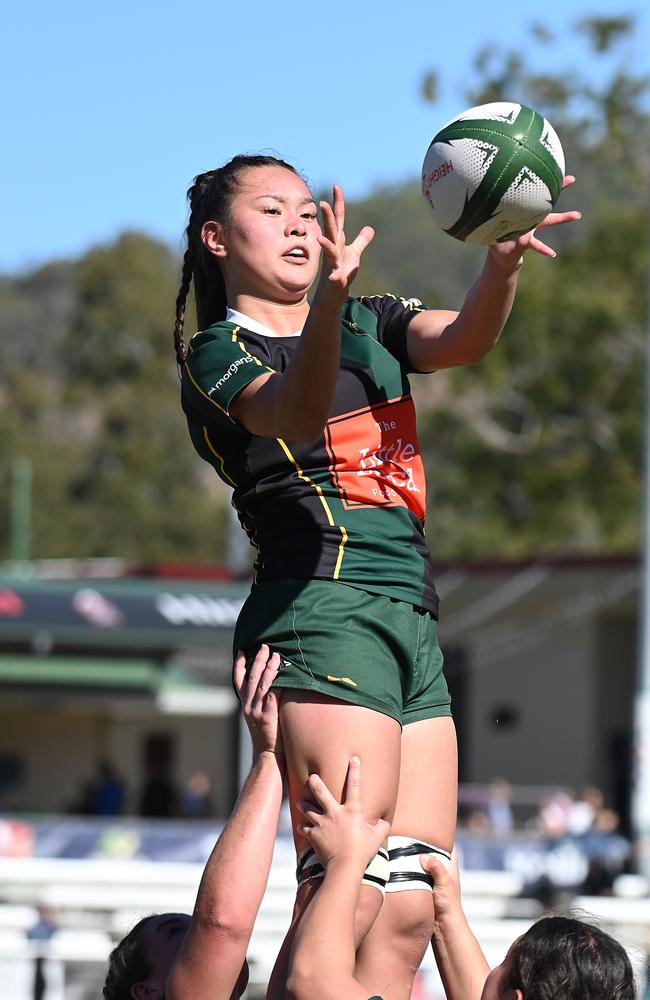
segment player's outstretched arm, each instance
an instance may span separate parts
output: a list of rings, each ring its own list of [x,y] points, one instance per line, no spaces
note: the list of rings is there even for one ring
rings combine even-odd
[[[535,229],[514,240],[489,246],[483,270],[467,295],[460,312],[434,310],[419,312],[409,324],[407,335],[407,348],[410,361],[417,370],[422,372],[480,362],[496,343],[510,313],[525,252],[531,250],[545,256],[555,257],[555,252],[536,236],[536,231],[578,220],[581,214],[576,211],[550,213]],[[569,187],[575,180],[572,174],[564,178],[563,187]]]
[[[431,941],[435,958],[448,1000],[480,1000],[485,982],[490,970],[482,950],[470,928],[461,904],[457,852],[454,848],[449,869],[433,855],[422,855],[419,860],[424,870],[434,878],[433,899],[435,915],[434,931]]]
[[[284,438],[297,441],[313,441],[320,435],[330,413],[340,361],[341,315],[350,287],[358,271],[362,253],[375,235],[371,227],[363,227],[353,242],[347,244],[344,230],[345,208],[343,192],[338,185],[334,185],[332,205],[325,201],[320,202],[323,221],[322,233],[317,238],[323,252],[321,275],[299,343],[286,369],[281,373],[262,375],[244,388],[231,405],[230,412],[248,431],[256,435]]]
[[[287,991],[292,1000],[368,1000],[367,991],[354,979],[355,957],[354,918],[364,870],[389,833],[389,824],[381,819],[373,825],[365,821],[361,807],[360,773],[361,765],[358,757],[351,757],[346,782],[345,800],[339,804],[318,775],[311,775],[308,781],[315,803],[300,802],[298,805],[306,821],[298,828],[315,850],[325,870],[324,881],[309,904],[294,938]]]
[[[269,689],[279,669],[280,657],[262,644],[247,675],[245,657],[240,652],[235,661],[234,680],[253,745],[253,758],[251,769],[229,821],[220,836],[205,867],[188,932],[167,980],[166,1000],[229,1000],[241,975],[251,934],[268,879],[282,798],[284,767],[278,724],[278,692]]]

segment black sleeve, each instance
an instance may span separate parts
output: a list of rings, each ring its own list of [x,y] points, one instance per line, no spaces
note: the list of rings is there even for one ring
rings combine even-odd
[[[416,298],[407,299],[389,294],[382,295],[362,296],[357,300],[377,317],[377,334],[378,340],[399,362],[406,372],[414,374],[417,370],[408,359],[406,332],[411,321],[415,315],[430,308]]]

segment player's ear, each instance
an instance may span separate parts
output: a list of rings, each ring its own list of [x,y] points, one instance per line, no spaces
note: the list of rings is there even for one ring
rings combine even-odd
[[[213,254],[218,257],[225,257],[227,253],[225,242],[225,234],[223,225],[215,220],[211,220],[204,223],[201,230],[201,240],[204,246]]]

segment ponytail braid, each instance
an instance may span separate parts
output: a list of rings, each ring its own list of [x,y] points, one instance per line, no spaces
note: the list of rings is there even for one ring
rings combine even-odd
[[[184,324],[186,301],[191,285],[194,267],[193,259],[194,252],[189,246],[184,255],[181,284],[176,301],[176,317],[174,329],[174,344],[178,367],[183,367],[187,354],[187,348],[184,341]]]
[[[187,355],[187,347],[184,340],[184,323],[187,297],[193,281],[198,326],[201,330],[225,318],[227,307],[226,287],[218,259],[206,249],[201,240],[202,227],[206,221],[213,220],[228,224],[231,202],[238,189],[240,175],[245,169],[264,166],[279,166],[297,173],[294,167],[282,160],[272,156],[239,154],[219,169],[207,171],[196,176],[187,193],[190,209],[190,215],[185,233],[187,246],[183,259],[181,282],[175,305],[174,346],[178,367],[183,368]]]

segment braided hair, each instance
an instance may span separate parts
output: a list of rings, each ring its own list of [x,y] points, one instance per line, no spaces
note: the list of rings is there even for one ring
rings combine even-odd
[[[140,920],[109,954],[108,967],[103,993],[104,1000],[132,1000],[131,987],[136,983],[147,979],[151,972],[151,965],[145,951],[145,946],[142,932],[147,924],[153,917],[149,916]]]
[[[231,201],[238,190],[241,172],[249,168],[271,166],[279,166],[297,173],[294,167],[279,158],[267,155],[252,155],[240,154],[218,169],[207,171],[196,176],[192,185],[187,192],[190,209],[189,221],[185,232],[187,245],[183,260],[181,283],[176,301],[176,311],[174,331],[174,344],[178,366],[182,367],[188,351],[184,341],[184,322],[187,297],[193,280],[198,326],[201,330],[226,317],[227,304],[225,283],[218,260],[204,246],[201,239],[202,227],[206,221],[213,220],[228,224]]]

